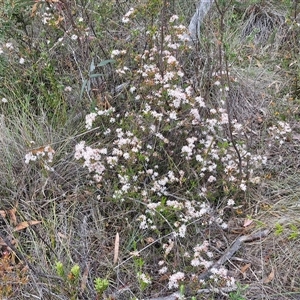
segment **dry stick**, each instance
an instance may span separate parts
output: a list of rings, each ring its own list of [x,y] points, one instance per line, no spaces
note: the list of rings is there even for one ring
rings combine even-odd
[[[255,233],[249,235],[245,235],[238,238],[236,240],[232,245],[226,252],[210,269],[199,276],[199,280],[202,280],[210,276],[212,273],[211,271],[213,268],[218,269],[238,251],[243,243],[245,242],[249,242],[266,237],[270,232],[269,228],[265,230],[262,230]],[[232,287],[204,289],[202,289],[197,291],[198,294],[203,293],[208,293],[212,292],[219,293],[224,293],[232,291],[236,289],[236,285]],[[146,300],[175,300],[179,299],[180,294],[179,291],[176,292],[168,296],[148,299]]]
[[[211,270],[214,269],[218,269],[237,252],[240,248],[242,244],[242,243],[251,241],[262,238],[268,235],[270,231],[267,228],[266,230],[262,230],[256,233],[248,235],[245,235],[238,238],[236,240],[233,244],[219,260],[208,270],[199,276],[199,280],[202,280],[208,277],[212,274]]]
[[[180,299],[180,293],[178,292],[176,292],[168,296],[162,297],[160,297],[148,299],[146,300],[176,300]]]

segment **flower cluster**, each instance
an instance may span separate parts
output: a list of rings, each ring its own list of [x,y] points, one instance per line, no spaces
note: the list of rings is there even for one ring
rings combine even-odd
[[[29,151],[25,156],[25,163],[29,165],[30,161],[41,161],[43,166],[48,170],[54,171],[52,170],[54,169],[49,166],[49,164],[51,164],[53,160],[53,157],[55,153],[55,150],[49,145],[48,145]]]
[[[178,288],[179,286],[179,282],[184,280],[185,278],[185,274],[182,272],[177,272],[173,274],[169,277],[168,287],[169,289]]]
[[[278,125],[274,125],[268,128],[269,133],[272,138],[279,142],[279,145],[281,145],[287,141],[288,137],[292,130],[291,129],[290,125],[286,122],[282,121],[278,121]],[[270,146],[272,145],[271,143]]]
[[[237,284],[235,284],[235,280],[232,276],[228,276],[228,270],[223,267],[218,268],[220,269],[213,268],[210,270],[212,274],[211,276],[210,274],[210,279],[214,281],[215,284],[218,284],[218,286],[226,285],[228,287],[233,287]]]
[[[130,20],[130,18],[129,18],[134,12],[134,8],[130,8],[130,10],[126,13],[122,19],[123,24],[124,23],[128,23]]]
[[[80,160],[78,159],[83,159],[84,161],[84,166],[88,167],[89,172],[94,173],[94,178],[95,182],[100,182],[102,178],[102,174],[105,170],[105,168],[102,162],[101,163],[102,154],[106,154],[107,153],[107,149],[106,148],[100,149],[95,149],[85,145],[85,141],[83,141],[76,145],[75,150],[75,159]]]

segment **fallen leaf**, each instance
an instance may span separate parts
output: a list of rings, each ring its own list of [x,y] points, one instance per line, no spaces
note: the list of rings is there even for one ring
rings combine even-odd
[[[31,12],[31,17],[34,17],[36,14],[36,12],[38,8],[40,5],[39,1],[38,3],[37,1],[33,6]]]
[[[249,263],[241,267],[240,271],[242,272],[240,273],[245,273],[247,270],[251,265],[251,263]]]
[[[145,241],[148,245],[151,244],[155,242],[154,238],[150,237],[145,238]]]
[[[253,221],[254,220],[246,219],[244,221],[243,227],[246,227],[250,225]]]
[[[165,274],[161,276],[158,280],[158,282],[161,282],[166,281],[170,278],[170,274]]]
[[[169,241],[169,246],[168,244],[165,248],[165,252],[164,257],[165,259],[172,250],[174,246],[174,242],[173,241]]]
[[[25,221],[20,223],[15,227],[13,231],[16,232],[14,231],[19,231],[24,229],[32,225],[35,225],[41,223],[41,221],[38,221],[33,220],[29,221]]]
[[[58,237],[59,237],[63,239],[67,239],[68,237],[60,232],[57,233]]]
[[[15,207],[10,210],[8,212],[10,219],[13,225],[17,225],[17,222],[16,215],[15,215],[17,211],[17,210]]]
[[[133,251],[129,253],[131,256],[136,257],[140,256],[140,255],[139,251]]]
[[[271,282],[274,278],[275,276],[275,272],[273,268],[271,272],[265,279],[264,277],[263,283],[267,284],[267,283]]]
[[[240,271],[243,275],[244,280],[246,277],[246,271],[250,268],[251,264],[252,263],[249,263],[241,267]]]
[[[116,264],[118,260],[119,254],[119,245],[120,243],[119,238],[119,234],[117,231],[115,239],[114,256],[114,258],[113,263]]]

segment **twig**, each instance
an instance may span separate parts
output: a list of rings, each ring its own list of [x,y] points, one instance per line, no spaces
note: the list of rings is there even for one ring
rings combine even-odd
[[[179,291],[176,292],[170,295],[164,297],[160,297],[148,299],[146,300],[176,300],[180,299],[180,295]]]
[[[221,294],[223,295],[230,292],[235,291],[238,289],[237,285],[232,285],[234,286],[219,288],[214,288],[214,287],[206,289],[201,289],[197,291],[197,294],[206,294],[210,293]]]

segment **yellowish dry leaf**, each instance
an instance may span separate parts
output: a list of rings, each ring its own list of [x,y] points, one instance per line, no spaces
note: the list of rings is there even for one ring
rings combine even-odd
[[[245,273],[251,265],[251,263],[249,263],[241,267],[240,271],[241,273]]]
[[[35,225],[41,223],[41,221],[38,221],[33,220],[29,221],[25,221],[20,223],[15,227],[13,231],[16,232],[14,231],[19,231],[29,227],[30,226]]]
[[[41,3],[37,2],[33,5],[31,12],[31,17],[34,17],[38,8],[38,7],[40,4]]]
[[[12,223],[12,225],[17,225],[17,221],[16,216],[17,209],[15,207],[13,208],[12,209],[8,211],[9,217]]]
[[[119,238],[119,234],[117,231],[115,239],[114,256],[114,258],[113,263],[116,264],[118,260],[119,254],[119,246],[120,242]]]
[[[267,284],[267,283],[271,282],[274,278],[275,276],[275,272],[273,268],[271,272],[265,279],[264,277],[263,283]]]
[[[252,263],[249,263],[241,267],[240,271],[243,275],[244,280],[246,277],[246,271],[250,268],[251,264]]]
[[[60,232],[57,233],[57,234],[59,237],[63,239],[67,239],[68,237]]]
[[[154,241],[154,238],[150,237],[146,237],[148,238],[145,238],[145,242],[148,244],[150,244],[154,243],[155,239]]]
[[[244,222],[243,227],[246,227],[250,225],[251,223],[252,225],[253,220],[247,219],[245,219]]]
[[[6,218],[6,211],[2,210],[0,210],[0,216],[4,218]]]
[[[172,250],[174,246],[174,242],[172,241],[170,241],[169,244],[165,249],[164,259],[165,258],[168,256],[168,255]]]

